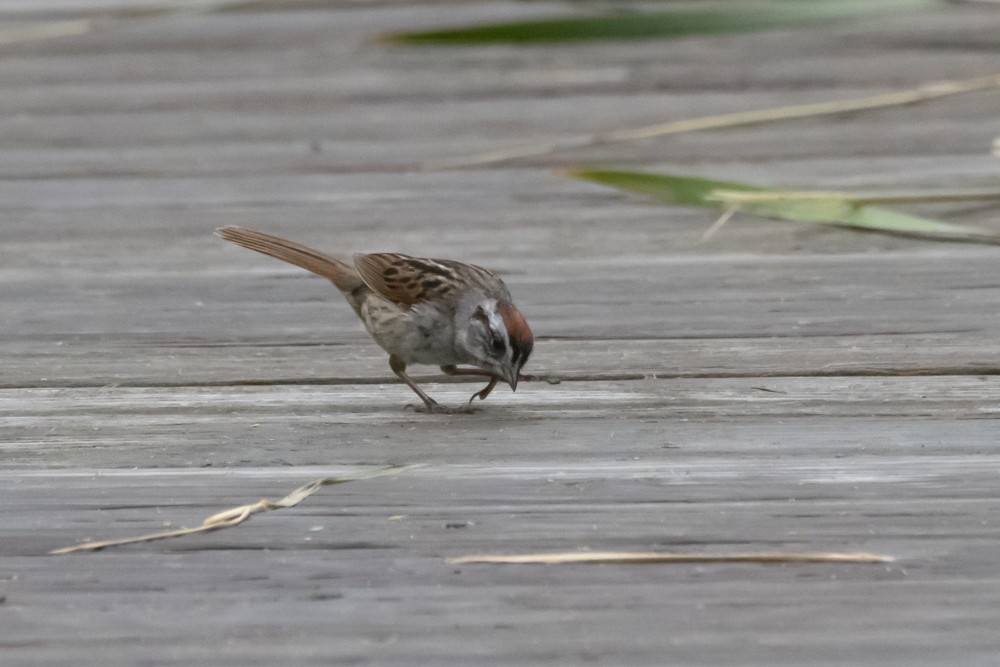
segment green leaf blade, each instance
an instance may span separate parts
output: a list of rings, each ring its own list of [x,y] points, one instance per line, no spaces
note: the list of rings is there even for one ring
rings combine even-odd
[[[880,207],[859,205],[848,197],[835,193],[819,197],[812,193],[789,193],[773,199],[749,200],[736,203],[718,195],[727,192],[781,192],[775,189],[748,184],[683,176],[624,171],[579,169],[564,172],[571,176],[643,195],[670,204],[725,209],[736,208],[741,211],[759,216],[797,222],[835,225],[885,233],[989,243],[1000,243],[1000,236],[969,226],[952,224],[908,214]]]
[[[665,203],[694,206],[719,208],[719,202],[706,199],[711,193],[721,190],[744,191],[756,192],[768,190],[766,188],[735,182],[704,179],[684,176],[653,174],[639,172],[604,170],[568,170],[567,174],[577,178],[593,181],[651,197]]]
[[[772,29],[914,8],[931,4],[932,0],[802,0],[781,2],[773,0],[765,3],[741,3],[706,10],[655,12],[618,13],[605,15],[521,21],[427,31],[386,35],[383,40],[411,44],[452,45],[531,44],[605,40],[662,39],[747,32]]]

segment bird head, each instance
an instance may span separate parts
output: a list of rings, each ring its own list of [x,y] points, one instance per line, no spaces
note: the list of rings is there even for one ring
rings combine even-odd
[[[533,345],[533,335],[524,317],[510,301],[486,299],[476,305],[471,315],[465,346],[474,359],[473,363],[483,369],[489,371],[505,381],[516,391],[520,371],[530,356]]]

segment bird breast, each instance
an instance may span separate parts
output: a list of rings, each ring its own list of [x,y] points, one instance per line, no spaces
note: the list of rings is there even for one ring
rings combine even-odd
[[[400,358],[405,364],[453,365],[465,362],[456,350],[454,312],[440,304],[426,302],[407,307],[398,305],[373,294],[362,303],[359,314],[370,335],[385,351]]]

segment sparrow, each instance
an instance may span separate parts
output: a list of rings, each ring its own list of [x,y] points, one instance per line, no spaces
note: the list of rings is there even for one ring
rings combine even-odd
[[[416,385],[405,371],[410,364],[438,365],[447,375],[467,375],[489,377],[489,383],[470,398],[469,405],[476,397],[484,401],[500,381],[506,382],[515,392],[519,379],[531,378],[520,374],[532,351],[533,335],[523,315],[512,302],[508,288],[496,274],[481,267],[452,260],[418,258],[398,253],[354,254],[352,265],[302,245],[268,234],[235,226],[216,229],[217,236],[247,248],[293,264],[330,280],[341,292],[376,343],[389,353],[389,365],[394,374],[420,397],[428,413],[451,413],[457,411],[439,404]],[[474,368],[458,368],[459,363]]]

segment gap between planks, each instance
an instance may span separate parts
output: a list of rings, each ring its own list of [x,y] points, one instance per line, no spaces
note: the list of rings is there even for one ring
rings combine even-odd
[[[1000,375],[1000,365],[932,367],[918,368],[865,368],[806,371],[757,371],[714,373],[710,372],[674,372],[654,371],[643,374],[638,372],[553,375],[540,376],[531,382],[554,384],[573,382],[613,382],[697,379],[809,378],[867,377],[967,377]],[[403,384],[393,376],[367,376],[363,377],[316,377],[257,379],[230,379],[199,381],[142,381],[126,380],[110,382],[79,380],[0,383],[0,390],[32,389],[131,388],[185,388],[284,386],[331,386]],[[437,375],[415,377],[418,382],[438,384],[482,384],[482,379]]]

